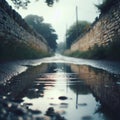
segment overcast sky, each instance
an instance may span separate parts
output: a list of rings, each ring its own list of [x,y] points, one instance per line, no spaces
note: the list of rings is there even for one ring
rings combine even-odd
[[[85,20],[91,22],[93,22],[95,19],[99,14],[99,13],[94,4],[97,4],[101,1],[99,0],[59,0],[59,2],[54,4],[53,7],[48,7],[44,1],[46,0],[39,0],[39,2],[35,2],[35,0],[30,0],[33,1],[29,5],[26,10],[25,10],[21,8],[18,11],[16,8],[16,10],[23,18],[28,15],[31,14],[41,16],[44,18],[45,22],[50,23],[56,31],[56,32],[58,35],[58,41],[63,41],[65,40],[65,36],[66,28],[70,28],[68,27],[73,24],[76,20],[76,6],[78,6],[78,19],[81,20]],[[10,5],[12,5],[15,10],[14,5],[11,4],[11,0],[6,0],[8,1]]]

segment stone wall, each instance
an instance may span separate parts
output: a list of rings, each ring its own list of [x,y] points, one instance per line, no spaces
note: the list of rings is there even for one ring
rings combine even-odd
[[[8,41],[12,39],[14,40],[25,43],[26,45],[31,46],[36,49],[39,50],[46,52],[50,51],[49,50],[49,48],[46,41],[42,36],[38,34],[28,26],[24,20],[16,11],[11,8],[5,0],[0,0],[0,41],[8,40],[6,41],[10,42]]]
[[[101,45],[106,45],[110,42],[114,40],[116,39],[114,38],[120,38],[120,1],[116,1],[110,9],[110,10],[103,14],[101,14],[97,21],[94,23],[93,24],[91,27],[84,35],[80,36],[76,42],[72,44],[71,49],[72,52],[79,50],[80,51],[85,51],[92,47],[96,44]]]

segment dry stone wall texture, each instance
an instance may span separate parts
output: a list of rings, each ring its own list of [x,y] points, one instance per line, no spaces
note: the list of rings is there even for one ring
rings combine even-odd
[[[32,47],[38,50],[45,51],[43,52],[48,52],[49,50],[49,48],[46,41],[45,40],[42,36],[38,34],[28,26],[24,20],[16,11],[11,8],[5,0],[0,0],[0,41],[7,40],[8,40],[8,41],[12,39],[15,40],[19,41],[31,46],[32,44]]]
[[[78,41],[72,44],[71,49],[72,52],[79,50],[80,51],[85,51],[92,47],[96,44],[100,46],[101,45],[106,45],[110,42],[116,39],[116,38],[120,38],[120,1],[117,1],[111,8],[109,11],[104,14],[101,14],[99,18],[94,24],[95,25],[92,25],[88,32],[87,32],[83,35],[79,37]]]

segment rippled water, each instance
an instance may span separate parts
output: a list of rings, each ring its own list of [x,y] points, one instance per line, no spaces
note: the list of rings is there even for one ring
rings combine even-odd
[[[119,77],[120,69],[120,64],[106,61],[101,61],[78,59],[70,58],[59,55],[54,56],[54,57],[35,60],[29,60],[6,63],[4,65],[0,65],[1,82],[0,87],[0,99],[2,102],[5,101],[7,102],[7,108],[4,108],[2,104],[0,111],[2,118],[9,119],[17,119],[21,116],[22,119],[38,119],[42,120],[44,119],[59,120],[59,119],[63,120],[67,119],[68,120],[115,120],[119,119],[118,111],[120,110],[120,75]],[[29,112],[24,112],[24,110],[18,109],[19,113],[21,110],[28,118],[18,114],[13,110],[17,107],[12,108],[12,105],[10,106],[9,104],[15,104],[22,106]],[[11,76],[9,79],[5,76]],[[6,118],[5,113],[9,116]],[[10,116],[18,116],[18,118]],[[16,72],[18,74],[12,74]],[[6,73],[6,75],[3,74]],[[4,80],[1,79],[4,78]]]

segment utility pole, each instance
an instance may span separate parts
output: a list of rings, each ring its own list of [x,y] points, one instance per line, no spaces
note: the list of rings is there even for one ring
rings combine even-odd
[[[78,6],[76,6],[76,41],[79,36],[79,26],[78,23],[79,25],[78,20]],[[80,49],[80,44],[78,44],[78,48]]]
[[[78,23],[78,6],[76,6],[76,35],[78,38],[79,33],[78,30],[79,32]]]
[[[65,49],[67,49],[67,23],[66,25],[66,30],[65,41]]]
[[[79,35],[79,31],[78,24],[78,6],[76,6],[76,39]],[[76,93],[76,109],[78,109],[78,89],[79,89],[77,84]],[[79,79],[75,80],[78,81],[78,80]]]

